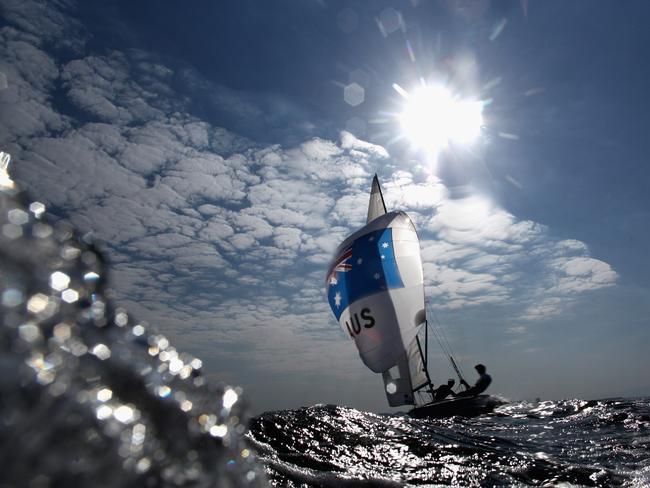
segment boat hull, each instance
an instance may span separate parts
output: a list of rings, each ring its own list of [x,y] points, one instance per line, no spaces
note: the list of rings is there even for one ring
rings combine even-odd
[[[455,416],[473,417],[491,412],[496,407],[505,403],[498,398],[488,395],[477,395],[479,396],[454,398],[424,405],[413,409],[409,411],[409,415],[416,418],[441,418]]]

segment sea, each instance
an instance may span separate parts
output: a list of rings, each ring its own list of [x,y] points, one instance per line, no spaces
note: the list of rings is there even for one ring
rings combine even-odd
[[[264,465],[271,484],[278,487],[371,487],[448,486],[471,487],[515,486],[574,487],[650,487],[650,398],[613,398],[601,400],[573,400],[526,402],[508,402],[491,413],[472,418],[416,419],[404,414],[378,414],[335,405],[319,405],[298,409],[264,413],[252,420],[248,436]]]

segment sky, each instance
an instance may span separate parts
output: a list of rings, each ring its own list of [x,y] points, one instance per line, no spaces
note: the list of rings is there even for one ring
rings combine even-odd
[[[372,175],[379,175],[388,209],[408,212],[420,234],[426,297],[471,382],[473,363],[484,362],[494,379],[490,392],[515,400],[649,395],[650,277],[649,183],[650,65],[646,61],[648,2],[596,1],[545,2],[472,0],[336,1],[331,0],[223,1],[152,1],[0,0],[0,149],[12,153],[11,177],[34,199],[46,203],[52,218],[68,220],[83,233],[91,232],[108,257],[113,300],[165,334],[178,349],[201,357],[208,377],[243,387],[253,413],[325,403],[388,413],[381,378],[364,367],[350,338],[339,328],[327,303],[324,285],[327,266],[339,242],[364,224]],[[483,123],[478,138],[467,144],[451,142],[433,152],[413,144],[400,122],[407,95],[423,84],[444,86],[456,97],[481,102]],[[431,372],[434,383],[446,382],[451,370],[432,346]]]

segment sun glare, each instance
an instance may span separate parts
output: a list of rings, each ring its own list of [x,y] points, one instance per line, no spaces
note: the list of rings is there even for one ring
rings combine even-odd
[[[433,154],[437,154],[451,143],[462,144],[468,144],[476,140],[479,135],[483,121],[482,113],[483,107],[483,101],[463,100],[453,96],[447,89],[441,86],[423,86],[409,93],[400,88],[398,92],[406,98],[406,105],[399,118],[404,134],[416,147],[424,149]]]

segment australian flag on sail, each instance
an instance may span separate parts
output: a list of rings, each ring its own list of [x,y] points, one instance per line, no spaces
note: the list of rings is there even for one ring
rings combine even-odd
[[[343,250],[330,267],[327,277],[328,300],[337,320],[349,304],[363,297],[379,292],[404,286],[400,276],[394,254],[391,228],[385,228],[365,234],[354,241],[351,246]]]

